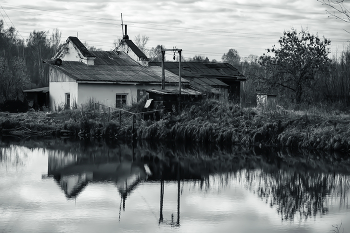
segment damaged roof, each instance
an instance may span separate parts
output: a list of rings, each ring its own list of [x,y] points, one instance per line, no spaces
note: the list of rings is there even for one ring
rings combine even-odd
[[[205,78],[203,77],[210,78],[231,79],[239,81],[246,81],[245,76],[240,73],[235,67],[228,63],[213,63],[191,62],[182,62],[181,76],[187,78],[191,77],[193,78],[197,77],[198,78]],[[164,62],[165,69],[170,71],[178,76],[179,70],[179,62]],[[161,66],[161,62],[149,62],[149,66]]]
[[[166,89],[160,90],[152,89],[150,90],[146,90],[146,92],[159,94],[162,95],[177,95],[179,94],[179,90],[177,89]],[[181,88],[181,95],[202,95],[202,93],[194,90],[190,89]]]
[[[96,82],[125,82],[148,83],[161,83],[161,67],[146,67],[140,65],[126,54],[124,52],[106,51],[94,51],[90,53],[96,57],[93,65],[87,65],[81,62],[73,61],[63,61],[60,66],[55,65],[55,62],[51,60],[46,62],[53,68],[62,72],[77,81]],[[169,84],[177,84],[179,81],[179,77],[168,71],[165,71],[165,82]],[[182,83],[189,83],[187,79],[182,79]]]

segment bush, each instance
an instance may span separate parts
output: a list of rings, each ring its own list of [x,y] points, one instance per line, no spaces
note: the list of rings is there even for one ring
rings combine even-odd
[[[28,111],[28,103],[25,99],[24,101],[18,100],[7,100],[1,104],[0,105],[0,110],[3,111],[7,111],[11,113],[26,112]]]

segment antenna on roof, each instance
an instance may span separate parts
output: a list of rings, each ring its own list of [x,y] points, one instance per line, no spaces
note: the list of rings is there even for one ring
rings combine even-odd
[[[121,21],[122,25],[121,23],[122,29],[122,34],[124,38],[124,31],[123,27],[124,29],[123,25],[124,27],[123,23],[122,12],[121,15]]]

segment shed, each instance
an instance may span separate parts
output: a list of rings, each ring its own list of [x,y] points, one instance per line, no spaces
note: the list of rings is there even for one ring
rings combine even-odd
[[[257,107],[261,108],[265,108],[273,110],[276,109],[277,101],[277,94],[270,94],[263,92],[257,92]]]
[[[240,73],[238,69],[227,63],[183,62],[181,66],[181,77],[184,78],[190,82],[190,86],[195,89],[202,92],[211,93],[215,95],[219,93],[226,98],[234,102],[240,103],[242,100],[243,84],[245,80],[246,82],[245,76]],[[179,62],[164,62],[164,68],[178,76],[179,70]],[[161,62],[149,62],[149,66],[161,66]]]
[[[184,105],[198,101],[202,100],[203,94],[200,92],[195,90],[189,89],[183,89],[185,88],[181,89],[181,95],[179,95],[179,90],[177,89],[171,89],[157,90],[153,89],[145,91],[149,93],[149,100],[153,100],[152,101],[148,101],[149,108],[154,109],[158,109],[163,108],[167,111],[172,111],[174,105],[176,107],[180,102],[182,106],[183,105]]]
[[[49,105],[49,87],[40,87],[42,88],[37,88],[33,89],[25,90],[23,92],[25,96],[28,101],[30,107],[32,107],[37,110],[37,109],[41,109],[44,107],[48,107]]]

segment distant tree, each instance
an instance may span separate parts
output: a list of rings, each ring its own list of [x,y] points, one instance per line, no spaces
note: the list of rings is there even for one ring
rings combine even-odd
[[[90,46],[86,41],[83,43],[86,48],[90,51],[104,51],[100,48],[98,48],[94,46]]]
[[[145,54],[149,53],[148,52],[148,49],[146,47],[147,42],[149,41],[149,37],[144,35],[141,36],[140,34],[136,36],[135,37],[134,42],[136,46],[138,46],[139,49]]]
[[[345,0],[316,0],[327,6],[331,10],[326,10],[330,16],[334,17],[345,22],[350,23],[350,11],[345,5]],[[349,30],[348,32],[350,33]]]
[[[162,56],[161,47],[163,46],[159,45],[155,46],[157,47],[152,47],[149,52],[149,60],[155,62],[161,62],[162,60]],[[165,47],[162,48],[165,49]]]
[[[51,49],[50,42],[49,38],[46,37],[48,32],[44,31],[35,31],[30,33],[28,40],[27,38],[26,57],[26,61],[29,73],[30,73],[31,81],[37,85],[42,86],[48,86],[48,75],[45,75],[45,67],[47,70],[47,66],[44,66],[42,60],[51,58],[54,55]]]
[[[30,84],[30,80],[27,74],[26,65],[24,59],[20,57],[12,57],[11,60],[5,59],[7,58],[0,57],[0,98],[2,101],[16,99],[21,98],[23,93],[22,91],[26,88],[28,88]]]
[[[204,56],[199,55],[195,55],[194,57],[189,59],[188,61],[193,62],[210,62],[209,58]]]
[[[223,62],[228,63],[234,66],[239,66],[240,64],[240,58],[239,54],[237,50],[231,48],[228,52],[223,54],[222,59]]]
[[[329,50],[326,46],[330,45],[330,40],[324,39],[320,39],[316,36],[304,30],[298,33],[294,28],[290,31],[285,32],[279,41],[279,49],[274,45],[272,49],[267,49],[268,54],[270,53],[274,56],[266,55],[261,56],[259,63],[265,68],[266,76],[261,78],[266,84],[275,87],[280,87],[289,90],[293,93],[293,99],[297,104],[301,103],[303,95],[307,88],[311,88],[316,75],[318,72],[325,71],[331,60],[328,58]]]
[[[52,54],[52,56],[54,56],[60,48],[62,44],[61,43],[61,38],[62,34],[57,28],[55,29],[54,29],[49,40],[50,45]]]
[[[211,59],[213,60],[210,62],[215,63],[218,61],[216,59]]]

